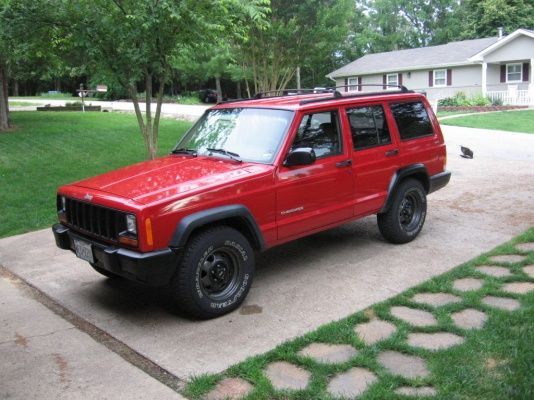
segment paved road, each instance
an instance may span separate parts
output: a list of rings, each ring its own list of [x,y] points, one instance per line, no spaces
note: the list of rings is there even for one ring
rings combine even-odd
[[[164,293],[123,281],[110,281],[93,272],[87,265],[69,253],[56,248],[49,229],[0,240],[0,264],[32,284],[72,312],[103,330],[177,376],[186,379],[194,374],[219,371],[251,355],[267,351],[277,344],[390,297],[443,272],[505,241],[534,225],[534,188],[534,135],[443,126],[448,147],[449,168],[453,173],[452,181],[446,188],[429,196],[427,221],[420,237],[410,244],[398,246],[385,243],[378,232],[374,216],[273,249],[259,256],[255,282],[244,306],[232,314],[210,321],[196,322],[181,318],[173,312]],[[459,144],[472,148],[476,158],[469,160],[459,157]],[[6,336],[15,337],[16,331],[7,329]],[[22,368],[16,363],[7,368]]]
[[[162,105],[162,115],[182,119],[193,120],[193,121],[199,118],[209,106],[203,105],[187,105],[166,103]],[[111,111],[128,112],[134,112],[134,107],[132,102],[124,101],[100,101],[86,100],[86,104],[99,105],[104,109]],[[38,103],[44,105],[49,104],[52,106],[63,106],[67,102],[77,101],[75,99],[71,100],[54,100],[32,99],[21,99],[17,98],[11,100],[18,102]],[[13,108],[23,111],[28,111],[35,110],[36,106],[22,106]],[[144,112],[145,108],[144,102],[140,102],[140,109]],[[156,103],[152,103],[152,110],[156,110]]]

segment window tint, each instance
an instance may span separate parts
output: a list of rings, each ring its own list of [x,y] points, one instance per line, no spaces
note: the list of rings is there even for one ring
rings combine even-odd
[[[428,114],[422,102],[411,102],[407,103],[403,103],[391,104],[390,107],[397,125],[401,139],[405,140],[427,135],[432,135],[433,131]]]
[[[390,135],[384,111],[382,106],[370,106],[347,109],[347,114],[350,122],[353,144],[355,150],[388,144],[391,143]]]
[[[341,153],[342,148],[341,143],[338,114],[334,111],[305,115],[302,120],[298,130],[297,136],[291,148],[310,147],[314,149],[317,158],[324,157]]]

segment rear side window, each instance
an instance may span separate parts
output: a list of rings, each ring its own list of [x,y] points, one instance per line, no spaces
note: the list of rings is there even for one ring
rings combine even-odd
[[[392,143],[383,107],[379,105],[375,106],[371,106],[352,108],[346,110],[351,128],[353,146],[355,150],[363,149]]]
[[[417,102],[412,102],[391,104],[390,107],[398,128],[401,139],[406,140],[429,135],[433,135],[433,129],[427,112],[423,103],[419,101]]]

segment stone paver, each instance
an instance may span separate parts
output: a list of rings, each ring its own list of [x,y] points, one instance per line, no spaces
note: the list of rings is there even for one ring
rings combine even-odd
[[[513,255],[499,255],[490,257],[490,260],[495,262],[504,263],[515,263],[523,261],[525,258],[525,256],[512,254]]]
[[[437,293],[419,293],[413,296],[412,301],[422,304],[427,304],[432,306],[437,307],[443,306],[448,304],[460,302],[461,298],[455,295],[448,293],[444,293],[441,292]]]
[[[515,247],[516,248],[521,251],[528,252],[534,252],[534,242],[528,242],[524,243],[516,244]]]
[[[465,292],[470,291],[474,291],[479,289],[483,286],[484,282],[482,279],[474,278],[462,278],[454,281],[453,286],[453,288],[459,291]]]
[[[525,294],[533,290],[534,290],[534,283],[528,282],[511,282],[504,285],[503,288],[504,291],[517,294]]]
[[[248,394],[252,390],[253,386],[248,382],[240,378],[227,378],[218,383],[214,389],[205,396],[205,400],[235,400],[240,399]]]
[[[327,390],[331,395],[335,396],[352,398],[358,396],[366,391],[368,387],[378,380],[375,374],[366,369],[357,367],[351,369],[348,371],[337,375],[332,379],[328,385]]]
[[[321,363],[327,363],[331,364],[336,363],[343,363],[348,361],[358,353],[356,349],[349,345],[330,344],[318,343],[312,343],[297,353],[302,356],[309,357]]]
[[[398,375],[410,379],[427,377],[430,374],[425,360],[420,357],[403,354],[395,351],[384,351],[378,355],[377,359],[379,363],[391,373],[394,375]]]
[[[368,345],[372,345],[380,341],[388,338],[392,336],[396,331],[396,326],[392,323],[376,319],[374,319],[368,322],[360,324],[355,327],[355,332],[361,339],[364,343]]]
[[[512,275],[511,271],[508,268],[496,266],[490,266],[484,265],[482,266],[476,267],[476,270],[482,273],[495,277],[504,277]]]
[[[523,266],[523,271],[529,276],[534,278],[534,265],[528,265],[524,267]]]
[[[401,306],[392,307],[390,311],[393,316],[406,322],[414,326],[422,327],[427,326],[432,326],[437,325],[437,321],[432,313],[422,310]]]
[[[300,390],[305,389],[308,384],[311,375],[310,372],[287,362],[275,362],[268,365],[265,371],[265,373],[272,385],[277,390]]]
[[[507,311],[512,311],[518,309],[520,306],[520,302],[514,299],[492,296],[487,296],[482,299],[482,303],[492,307]]]
[[[468,308],[450,315],[455,325],[463,329],[481,329],[487,320],[487,315],[480,311],[474,309]]]
[[[428,386],[422,387],[417,387],[403,386],[403,387],[396,388],[395,393],[400,395],[417,397],[420,396],[435,396],[437,393],[436,389],[432,387]]]
[[[441,350],[449,348],[460,344],[464,342],[464,338],[460,336],[451,333],[445,332],[437,332],[435,333],[411,333],[408,335],[407,342],[410,346],[423,348],[429,350]]]

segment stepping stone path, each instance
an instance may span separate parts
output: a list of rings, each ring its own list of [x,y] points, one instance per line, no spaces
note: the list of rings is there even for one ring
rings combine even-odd
[[[391,373],[394,375],[398,375],[408,379],[421,378],[425,378],[430,374],[425,360],[420,357],[403,354],[395,351],[384,351],[378,355],[377,359],[380,364]]]
[[[528,265],[524,267],[523,270],[529,276],[534,278],[534,265]]]
[[[462,278],[454,281],[453,286],[453,288],[457,290],[462,292],[473,291],[480,289],[483,286],[484,282],[482,279],[474,278]]]
[[[492,296],[487,296],[482,299],[483,303],[489,306],[503,310],[508,311],[512,311],[518,309],[520,306],[520,302],[514,299]]]
[[[300,390],[305,389],[309,382],[311,374],[310,372],[287,362],[275,362],[268,365],[265,371],[265,373],[272,385],[277,390]]]
[[[525,258],[525,256],[512,254],[514,255],[499,255],[490,257],[490,260],[494,262],[503,263],[515,263],[523,261]]]
[[[533,290],[534,290],[534,283],[528,282],[511,282],[504,285],[503,288],[504,291],[517,294],[525,294]]]
[[[451,333],[445,332],[439,332],[435,333],[411,333],[408,335],[407,342],[410,346],[423,348],[429,350],[441,350],[446,349],[464,342],[464,338],[460,336]]]
[[[455,325],[463,329],[481,329],[487,320],[487,315],[480,311],[474,309],[468,308],[450,315]]]
[[[396,331],[396,326],[392,323],[376,319],[371,320],[371,321],[357,325],[354,330],[361,339],[366,345],[372,345],[380,341],[388,338],[392,336]]]
[[[328,385],[327,390],[332,396],[347,397],[352,398],[358,396],[367,390],[367,388],[378,380],[375,374],[366,369],[357,367],[351,369],[346,372],[337,375],[332,379]]]
[[[236,400],[241,398],[245,396],[252,390],[253,386],[248,382],[240,378],[227,378],[218,383],[217,386],[204,397],[205,400]]]
[[[337,363],[343,363],[348,361],[358,353],[356,349],[349,345],[345,345],[317,343],[312,343],[303,349],[298,353],[299,355],[309,357],[318,362],[330,364]]]
[[[437,321],[432,313],[425,311],[402,306],[396,306],[391,308],[390,312],[393,316],[406,322],[414,326],[422,327],[427,326],[433,326],[437,325]]]
[[[512,274],[508,268],[496,266],[488,266],[484,265],[482,266],[476,267],[476,270],[485,274],[495,277],[499,278],[500,277],[504,277],[512,275]]]
[[[516,248],[521,251],[528,252],[534,252],[534,242],[528,242],[524,243],[516,244],[515,247]]]
[[[436,389],[432,387],[428,386],[424,387],[417,387],[403,386],[405,387],[396,388],[395,393],[400,395],[417,397],[420,396],[435,396],[437,393]]]
[[[413,296],[412,300],[417,303],[430,305],[436,307],[438,307],[453,303],[461,302],[461,298],[452,294],[446,293],[439,293],[419,293]]]

